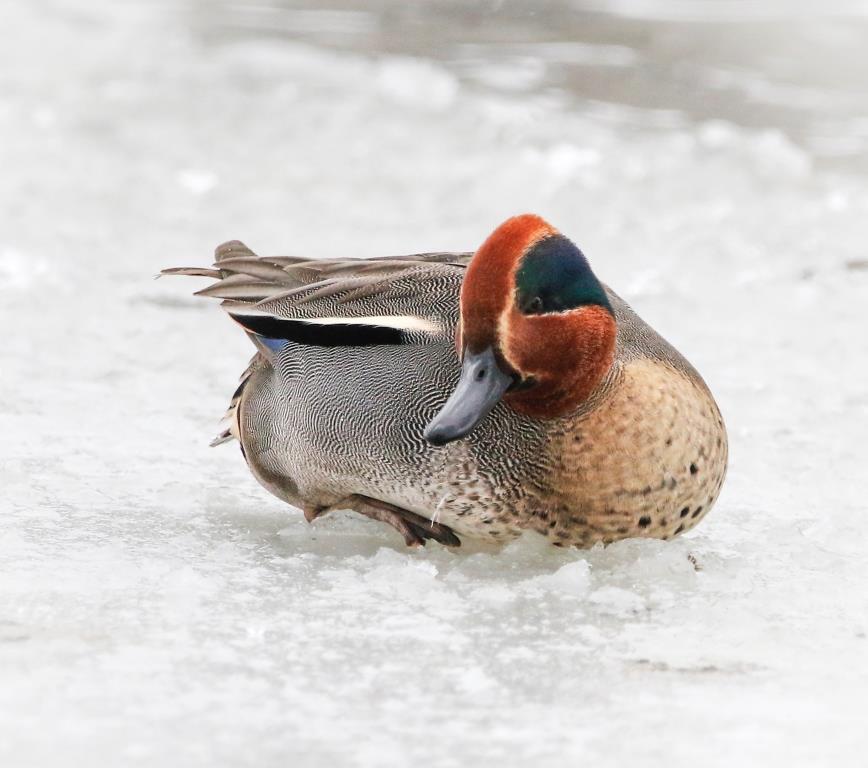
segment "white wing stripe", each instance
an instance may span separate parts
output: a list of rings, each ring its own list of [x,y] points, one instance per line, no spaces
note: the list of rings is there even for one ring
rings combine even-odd
[[[430,318],[412,315],[377,315],[373,316],[312,317],[289,317],[275,316],[278,320],[286,320],[314,325],[360,325],[386,327],[400,330],[415,331],[435,335],[443,331],[440,323]],[[233,306],[230,311],[233,315],[268,316],[273,316],[269,313],[250,307],[241,307]]]

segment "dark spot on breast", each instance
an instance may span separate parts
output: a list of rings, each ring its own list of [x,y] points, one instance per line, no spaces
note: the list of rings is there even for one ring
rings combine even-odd
[[[617,528],[617,533],[621,534],[623,535],[628,533],[629,529],[625,526],[622,526]]]
[[[690,474],[693,475],[697,474],[699,470],[698,469],[697,465],[695,463],[691,463],[689,467]]]
[[[674,532],[675,535],[680,534],[684,529],[684,525],[679,525],[677,529]]]
[[[642,516],[638,522],[639,527],[644,528],[648,527],[651,522],[650,516]]]
[[[669,523],[668,522],[667,518],[663,517],[660,520],[660,524],[661,526],[665,526]]]
[[[583,439],[581,435],[577,434],[575,435],[574,436],[574,442],[577,443],[581,443]]]
[[[643,488],[641,492],[642,495],[647,495],[651,493],[653,488],[649,485]]]
[[[668,437],[665,442],[665,444],[667,447],[671,446],[673,441],[671,437]]]
[[[696,518],[697,517],[701,514],[703,508],[704,507],[700,506],[696,508],[697,509],[693,512],[692,517],[692,518]]]
[[[683,518],[687,517],[689,513],[689,507],[684,507],[680,512],[680,517]]]
[[[557,519],[552,519],[548,524],[548,528],[552,529],[552,528],[556,527],[557,523]]]

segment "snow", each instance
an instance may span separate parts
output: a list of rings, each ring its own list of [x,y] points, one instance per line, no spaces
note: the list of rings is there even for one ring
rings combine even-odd
[[[0,61],[0,472],[0,765],[89,765],[534,765],[861,765],[868,745],[868,544],[865,434],[868,423],[867,270],[868,186],[861,172],[834,170],[777,126],[749,130],[729,117],[695,123],[625,105],[582,109],[549,88],[513,94],[486,90],[435,59],[334,50],[287,39],[211,35],[198,5],[60,1],[11,5]],[[731,470],[718,506],[696,531],[671,542],[633,540],[587,551],[558,551],[530,535],[495,553],[483,549],[406,551],[394,532],[350,515],[325,517],[312,526],[257,486],[235,448],[206,446],[252,349],[215,307],[190,296],[195,280],[151,280],[160,267],[207,263],[214,244],[237,237],[262,253],[363,256],[476,246],[503,217],[536,210],[577,240],[601,275],[698,366],[718,397],[731,433]]]

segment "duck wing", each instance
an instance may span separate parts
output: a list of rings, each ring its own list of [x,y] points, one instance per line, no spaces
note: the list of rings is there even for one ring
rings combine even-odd
[[[163,270],[161,274],[204,276],[216,281],[195,294],[220,299],[224,310],[249,333],[259,348],[267,354],[286,341],[323,346],[360,346],[376,344],[430,343],[450,335],[457,319],[458,293],[471,253],[432,253],[368,259],[315,260],[297,257],[259,257],[240,241],[231,241],[216,248],[213,268],[176,268]]]

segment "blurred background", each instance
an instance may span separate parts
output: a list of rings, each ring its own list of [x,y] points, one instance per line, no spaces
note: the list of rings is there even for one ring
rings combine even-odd
[[[573,0],[530,2],[5,0],[0,15],[0,436],[0,762],[5,765],[490,765],[676,765],[862,765],[868,670],[866,455],[868,348],[868,4],[857,0]],[[557,552],[523,539],[500,554],[405,551],[396,535],[364,520],[333,515],[311,526],[255,485],[235,447],[206,447],[252,349],[216,308],[190,296],[196,281],[150,279],[164,266],[209,264],[215,244],[238,237],[260,253],[359,257],[438,250],[473,250],[499,221],[526,210],[540,213],[580,245],[598,273],[698,367],[717,396],[731,433],[731,472],[715,511],[697,530],[673,542],[629,541],[588,552]]]

